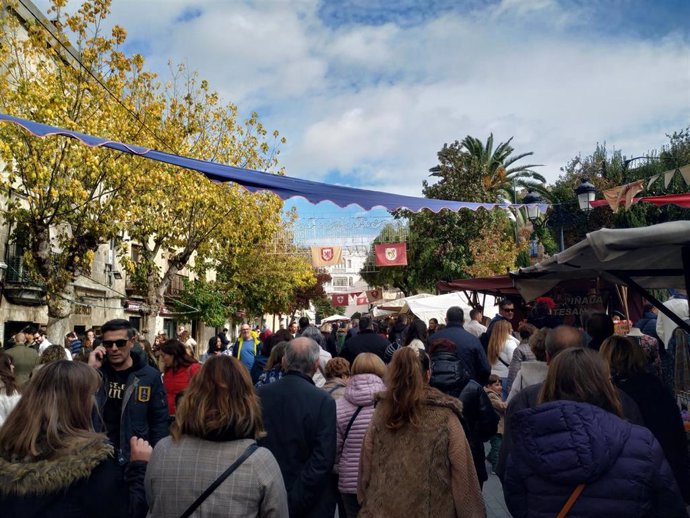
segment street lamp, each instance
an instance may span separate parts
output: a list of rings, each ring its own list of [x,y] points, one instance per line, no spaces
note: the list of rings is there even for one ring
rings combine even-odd
[[[526,206],[527,214],[528,219],[533,223],[539,220],[540,213],[539,204],[543,202],[542,197],[537,193],[530,189],[527,194],[523,199],[523,204],[527,205]]]
[[[590,203],[595,200],[596,194],[596,187],[591,183],[590,183],[588,178],[583,177],[579,186],[575,190],[577,197],[580,210],[585,212],[589,212],[592,208]]]
[[[559,231],[560,251],[565,250],[564,237],[564,226],[568,221],[572,219],[572,215],[562,209],[563,203],[558,202],[553,205],[553,211],[550,216],[544,219],[540,218],[539,204],[543,203],[543,198],[537,193],[530,189],[527,194],[523,199],[523,203],[526,207],[527,215],[535,230],[540,228],[545,225],[553,217],[552,224],[558,225]],[[580,185],[574,190],[577,196],[579,209],[587,214],[591,209],[590,201],[594,201],[596,194],[596,188],[586,177],[581,180]],[[535,236],[535,232],[532,239],[534,240]]]

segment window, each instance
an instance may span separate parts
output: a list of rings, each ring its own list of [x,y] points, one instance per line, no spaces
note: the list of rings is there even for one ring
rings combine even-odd
[[[332,282],[334,287],[347,287],[348,285],[348,278],[346,277],[333,277]]]
[[[347,268],[348,270],[352,268],[352,262],[349,258],[347,261]]]

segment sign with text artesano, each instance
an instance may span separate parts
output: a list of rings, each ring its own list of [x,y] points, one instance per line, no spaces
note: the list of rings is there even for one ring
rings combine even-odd
[[[600,311],[605,311],[608,293],[600,291],[583,294],[560,294],[555,297],[556,307],[552,310],[553,315],[564,317],[567,316],[577,316],[585,312]]]

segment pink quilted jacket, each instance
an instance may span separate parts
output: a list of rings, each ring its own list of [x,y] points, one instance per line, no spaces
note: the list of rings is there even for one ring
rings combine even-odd
[[[374,395],[385,390],[383,382],[379,377],[373,374],[358,374],[350,378],[344,396],[337,401],[337,447],[336,464],[338,468],[339,477],[338,488],[341,493],[357,494],[358,470],[362,444],[370,422],[374,413]],[[359,405],[363,407],[357,416],[350,430],[345,443],[343,439],[348,423]]]

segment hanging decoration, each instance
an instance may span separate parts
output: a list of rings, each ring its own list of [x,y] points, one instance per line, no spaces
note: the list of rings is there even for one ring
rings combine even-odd
[[[333,294],[332,297],[332,305],[335,307],[339,307],[348,306],[349,304],[349,295],[347,294]]]
[[[614,213],[616,213],[621,205],[627,210],[632,204],[633,197],[644,189],[644,181],[639,179],[638,181],[616,187],[603,191],[603,195]]]
[[[384,244],[375,244],[375,262],[376,266],[403,266],[407,265],[407,243],[386,243]]]
[[[313,246],[311,250],[312,265],[315,267],[319,267],[330,266],[338,264],[342,261],[342,248],[338,246],[319,247]]]
[[[201,172],[211,180],[221,182],[233,181],[252,192],[261,191],[271,191],[284,200],[296,197],[301,197],[314,204],[329,201],[341,207],[357,205],[368,211],[377,206],[391,211],[406,209],[416,212],[426,209],[436,212],[445,209],[456,211],[462,209],[477,210],[482,209],[491,210],[495,208],[522,208],[525,204],[495,203],[483,203],[430,199],[334,185],[247,169],[172,154],[115,141],[28,120],[0,113],[0,121],[14,124],[23,128],[38,137],[60,136],[73,138],[90,147],[104,147],[140,157],[165,163]],[[541,211],[546,212],[550,204],[538,204]]]

